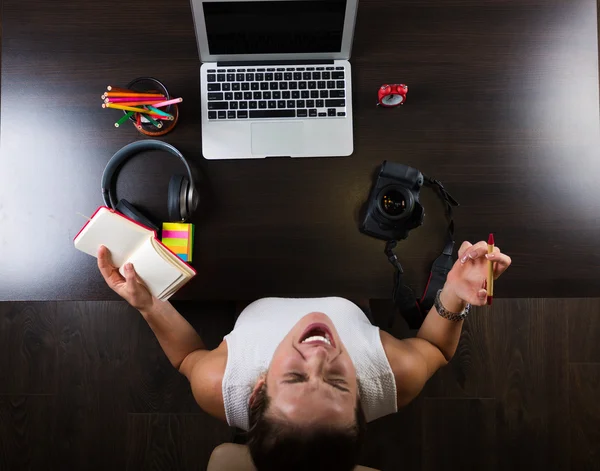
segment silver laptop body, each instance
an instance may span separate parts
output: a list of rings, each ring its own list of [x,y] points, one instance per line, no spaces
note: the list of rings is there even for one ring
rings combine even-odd
[[[205,159],[229,159],[279,157],[322,157],[351,155],[353,148],[351,70],[349,60],[353,37],[358,0],[191,0],[201,65],[202,148]]]

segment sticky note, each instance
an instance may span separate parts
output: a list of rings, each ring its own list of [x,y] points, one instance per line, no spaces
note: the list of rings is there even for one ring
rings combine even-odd
[[[194,225],[186,223],[163,223],[162,228],[162,243],[185,262],[192,262],[192,255],[194,235]]]

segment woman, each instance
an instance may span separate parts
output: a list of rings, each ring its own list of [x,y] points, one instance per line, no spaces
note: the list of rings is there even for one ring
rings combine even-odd
[[[481,241],[474,245],[464,241],[458,252],[458,258],[416,337],[400,340],[372,325],[357,306],[342,298],[297,299],[267,298],[252,303],[240,315],[233,330],[215,350],[207,350],[198,334],[169,302],[163,302],[151,296],[131,265],[125,267],[125,277],[111,264],[108,249],[101,247],[98,253],[98,266],[108,285],[141,313],[153,331],[173,366],[189,379],[196,402],[208,413],[248,432],[250,452],[258,470],[351,470],[355,465],[366,422],[395,412],[417,396],[428,379],[451,359],[457,348],[467,304],[485,305],[487,296],[485,288],[488,260],[494,262],[494,277],[498,278],[511,264],[511,259],[496,247],[493,254],[487,254],[487,242]]]

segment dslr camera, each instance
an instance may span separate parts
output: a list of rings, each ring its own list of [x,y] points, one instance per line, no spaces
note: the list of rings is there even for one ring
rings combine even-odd
[[[419,170],[402,164],[384,161],[378,175],[367,202],[366,214],[360,226],[361,232],[383,240],[402,240],[408,237],[409,231],[423,224],[424,209],[419,200],[419,193],[424,181],[424,176]]]

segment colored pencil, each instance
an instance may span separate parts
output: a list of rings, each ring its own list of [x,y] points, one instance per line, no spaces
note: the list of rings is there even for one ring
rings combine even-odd
[[[155,114],[161,115],[162,116],[170,117],[174,116],[170,114],[156,108],[154,106],[148,105],[147,108],[153,112]]]
[[[107,86],[107,91],[128,93],[132,92],[135,92],[135,90],[132,90],[125,88],[110,86],[111,85]]]
[[[120,126],[131,117],[134,113],[133,111],[129,111],[115,123],[115,127],[119,127]]]
[[[151,110],[143,108],[130,106],[126,106],[118,104],[107,103],[102,105],[103,108],[108,108],[119,109],[129,111],[133,111],[139,113],[154,113]]]
[[[159,108],[171,105],[172,104],[180,103],[184,100],[181,98],[174,98],[176,99],[169,100],[154,104],[153,106],[156,108]]]
[[[152,112],[144,114],[144,117],[148,117],[149,116],[156,120],[172,120],[173,118],[157,115]]]
[[[144,97],[148,98],[150,97],[161,98],[165,99],[166,98],[163,94],[155,93],[128,92],[105,92],[106,97]]]
[[[141,129],[141,115],[142,114],[138,113],[136,115],[136,127],[139,129]]]
[[[147,100],[139,101],[134,101],[116,102],[110,101],[104,103],[116,104],[120,106],[136,106],[153,105],[153,102]]]
[[[492,260],[488,260],[488,264],[487,285],[486,284],[487,290],[487,304],[490,305],[492,304],[494,288],[493,286],[494,280],[494,273],[493,269],[494,269]],[[494,251],[494,237],[493,233],[490,233],[488,239],[487,246],[488,250],[487,253],[491,255]]]
[[[161,128],[163,127],[163,124],[157,121],[147,114],[147,115],[144,116],[146,119],[156,127],[160,129]]]
[[[145,101],[155,103],[159,103],[163,99],[159,98],[135,97],[121,97],[117,98],[113,97],[109,97],[104,99],[105,104],[106,103],[111,102],[115,103],[126,102],[138,102]]]
[[[174,117],[170,116],[164,116],[153,114],[149,114],[145,116],[150,116],[155,119],[158,120],[162,120],[173,121],[174,119]]]

